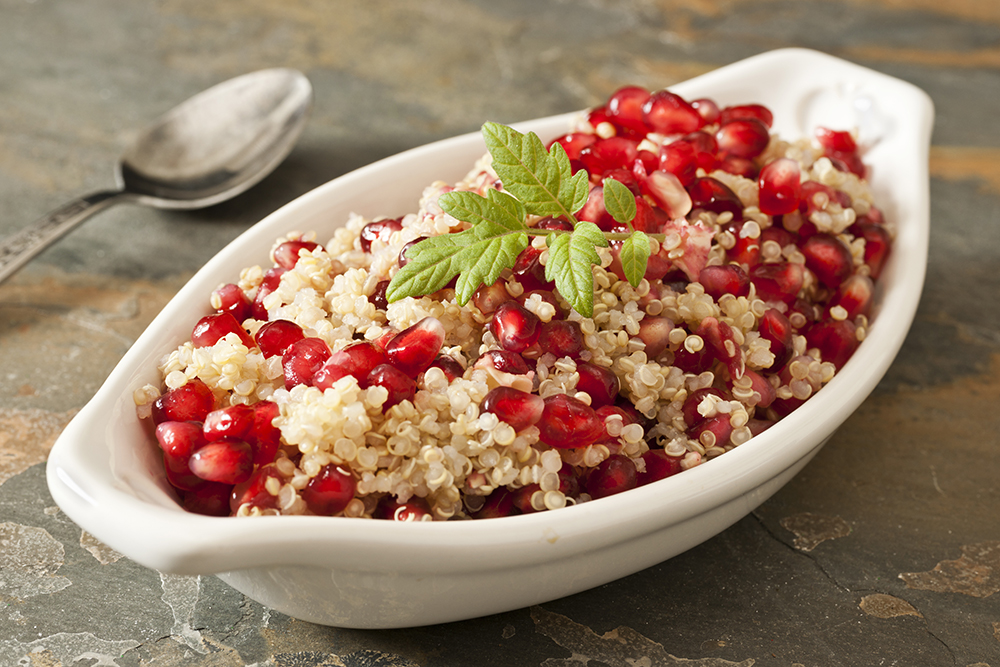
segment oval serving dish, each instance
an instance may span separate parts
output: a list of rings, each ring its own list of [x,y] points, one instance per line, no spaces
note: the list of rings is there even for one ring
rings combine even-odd
[[[914,316],[924,279],[929,233],[928,156],[933,110],[929,97],[913,85],[814,51],[788,49],[764,53],[670,88],[685,98],[712,97],[722,105],[759,101],[775,113],[774,131],[787,140],[811,135],[817,125],[859,129],[876,201],[899,232],[880,280],[873,323],[858,351],[826,387],[788,417],[742,446],[691,470],[625,493],[555,511],[480,521],[402,523],[333,517],[293,516],[241,519],[206,517],[181,510],[165,479],[159,451],[148,426],[137,419],[132,392],[146,383],[158,384],[157,361],[189,335],[191,327],[206,311],[208,294],[248,265],[265,262],[274,239],[293,230],[316,230],[321,239],[355,212],[369,217],[402,215],[415,209],[422,190],[433,180],[458,181],[486,150],[478,132],[407,151],[338,178],[288,204],[236,239],[194,276],[140,337],[98,392],[60,436],[49,457],[47,475],[52,496],[69,517],[100,540],[146,567],[179,574],[215,574],[244,594],[280,612],[314,623],[357,628],[405,627],[460,620],[536,604],[588,589],[649,567],[707,540],[748,514],[796,474],[875,387],[900,348]],[[516,125],[549,140],[567,130],[570,114]]]

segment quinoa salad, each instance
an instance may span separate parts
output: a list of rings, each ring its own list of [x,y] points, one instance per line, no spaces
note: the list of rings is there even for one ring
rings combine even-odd
[[[742,445],[801,405],[832,379],[865,337],[876,281],[891,248],[893,229],[873,200],[855,134],[848,128],[817,128],[813,137],[786,139],[771,132],[772,113],[757,103],[723,107],[708,99],[686,101],[673,93],[627,86],[544,146],[582,189],[570,215],[522,213],[524,229],[505,231],[504,242],[521,239],[493,280],[478,284],[473,269],[430,275],[432,243],[468,237],[475,222],[458,217],[450,203],[469,192],[485,202],[504,203],[515,189],[492,148],[459,183],[431,182],[408,215],[385,219],[376,211],[356,212],[328,238],[297,231],[275,240],[268,265],[251,265],[206,297],[206,316],[192,325],[191,338],[159,361],[160,386],[146,385],[133,393],[139,417],[153,424],[167,481],[186,510],[215,516],[316,515],[413,521],[493,518],[551,510],[595,500],[682,473]],[[581,288],[579,270],[556,266],[559,244],[587,257]],[[579,250],[585,226],[595,244]]]

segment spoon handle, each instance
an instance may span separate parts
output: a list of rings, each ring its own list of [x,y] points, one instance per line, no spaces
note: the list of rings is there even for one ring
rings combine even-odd
[[[51,212],[19,232],[0,241],[0,284],[40,252],[91,216],[115,203],[125,196],[122,191],[102,191],[76,199]]]

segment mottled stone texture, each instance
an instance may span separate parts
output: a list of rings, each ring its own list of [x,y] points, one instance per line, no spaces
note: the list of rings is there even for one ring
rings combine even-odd
[[[696,0],[429,0],[421,3],[236,0],[113,1],[0,0],[0,234],[10,234],[69,198],[113,184],[112,165],[137,128],[177,102],[219,80],[265,66],[293,66],[307,73],[316,90],[315,111],[301,142],[284,165],[251,192],[203,212],[166,213],[125,206],[103,213],[45,253],[0,290],[0,665],[258,665],[272,667],[399,667],[443,665],[641,666],[1000,665],[1000,460],[1000,123],[1000,4],[975,0]],[[930,92],[937,110],[932,157],[932,241],[927,284],[913,330],[886,379],[805,470],[754,514],[695,549],[632,577],[540,607],[445,626],[380,632],[325,628],[289,619],[248,600],[213,577],[175,577],[144,569],[95,541],[56,509],[44,484],[44,458],[59,430],[91,396],[141,330],[191,273],[249,225],[292,198],[344,172],[417,144],[476,129],[485,119],[507,122],[583,108],[627,82],[659,88],[759,52],[785,45],[817,48],[910,81]]]

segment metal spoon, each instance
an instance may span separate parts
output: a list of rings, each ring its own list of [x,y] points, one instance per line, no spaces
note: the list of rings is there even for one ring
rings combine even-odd
[[[312,100],[311,85],[304,75],[295,70],[276,68],[258,71],[228,80],[198,94],[167,113],[141,133],[116,166],[117,189],[98,192],[79,198],[48,214],[20,232],[0,242],[0,282],[5,280],[41,251],[94,214],[117,203],[128,202],[164,209],[197,209],[224,201],[246,190],[267,175],[288,155],[304,126]]]

